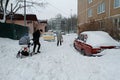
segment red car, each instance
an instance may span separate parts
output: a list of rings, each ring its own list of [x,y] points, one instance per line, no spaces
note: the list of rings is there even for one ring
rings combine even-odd
[[[101,31],[87,31],[80,33],[76,39],[74,41],[74,45],[75,49],[79,50],[81,53],[81,54],[86,55],[91,55],[99,53],[105,49],[109,49],[116,48],[120,46],[119,42],[115,41],[108,33]]]

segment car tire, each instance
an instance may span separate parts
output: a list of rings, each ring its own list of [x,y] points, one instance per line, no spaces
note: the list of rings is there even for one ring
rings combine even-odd
[[[73,45],[76,50],[77,48],[75,46],[75,42]]]
[[[84,49],[82,49],[81,52],[81,54],[85,56],[86,54]]]

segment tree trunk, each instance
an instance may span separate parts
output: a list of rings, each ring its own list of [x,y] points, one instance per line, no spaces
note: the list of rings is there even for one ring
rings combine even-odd
[[[0,20],[0,22],[4,23],[6,20],[7,11],[6,13],[7,10],[7,8],[9,1],[10,0],[6,0],[5,2],[5,5],[2,4],[4,4],[3,1],[3,0],[0,1],[0,2],[2,10],[3,10],[3,19]]]

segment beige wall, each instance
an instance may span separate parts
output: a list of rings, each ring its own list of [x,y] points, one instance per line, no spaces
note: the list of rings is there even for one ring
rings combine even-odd
[[[42,31],[45,32],[45,28],[47,24],[45,23],[40,23],[37,21],[26,21],[26,25],[29,29],[29,33],[32,34],[35,30],[40,29],[44,30]],[[24,26],[24,20],[15,20],[11,22],[11,20],[7,20],[6,22],[8,23],[12,23]]]
[[[120,7],[118,8],[114,8],[114,4],[113,6],[114,0],[111,0],[111,10],[110,8],[111,12],[111,16],[113,16],[119,14],[120,14]]]
[[[45,32],[45,28],[47,24],[45,23],[34,23],[35,27],[34,29],[36,30],[39,29],[39,30],[42,29],[43,31],[44,32]]]
[[[87,1],[89,0],[78,0],[78,25],[83,24],[87,22],[92,19],[96,20],[100,20],[111,17],[115,16],[119,14],[120,16],[120,7],[115,9],[114,6],[114,0],[93,0],[93,2],[89,4]],[[101,2],[105,2],[105,12],[100,14],[97,13],[97,10],[98,6]],[[93,11],[93,13],[92,17],[88,17],[88,16],[87,12],[90,7]]]
[[[39,29],[40,29],[44,30],[42,31],[45,32],[45,28],[47,24],[45,23],[39,23],[39,27],[38,25]]]
[[[78,25],[86,22],[87,20],[86,21],[87,18],[87,14],[86,16],[87,12],[86,14],[87,5],[86,7],[87,3],[86,5],[86,0],[78,0]]]

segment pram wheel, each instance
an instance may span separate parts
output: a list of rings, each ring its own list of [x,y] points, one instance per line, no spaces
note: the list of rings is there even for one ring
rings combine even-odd
[[[20,56],[20,51],[19,51],[16,56],[16,58],[19,58]]]
[[[33,52],[32,52],[28,54],[30,55],[28,56],[33,56]]]
[[[32,56],[32,54],[31,52],[29,56]]]

